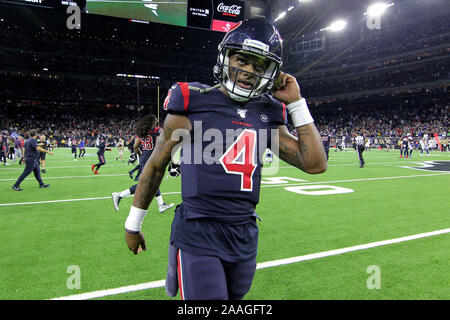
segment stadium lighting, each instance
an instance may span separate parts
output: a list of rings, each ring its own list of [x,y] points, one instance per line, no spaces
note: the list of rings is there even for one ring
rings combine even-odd
[[[273,21],[276,21],[282,18],[286,15],[286,12],[284,11],[280,13],[279,16]]]
[[[367,12],[364,14],[372,17],[377,17],[382,15],[387,8],[392,6],[395,4],[393,3],[386,4],[384,3],[376,3],[368,7]]]
[[[343,20],[337,20],[328,27],[325,28],[320,30],[321,31],[327,30],[334,31],[340,31],[344,29],[347,24],[347,22]]]
[[[116,74],[117,77],[122,77],[133,78],[150,79],[160,79],[160,77],[154,76],[137,75],[127,74]]]

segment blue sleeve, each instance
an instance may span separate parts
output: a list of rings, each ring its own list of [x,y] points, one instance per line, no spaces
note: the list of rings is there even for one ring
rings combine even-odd
[[[286,105],[278,100],[274,99],[272,99],[272,104],[271,111],[272,109],[271,122],[275,125],[287,125],[288,121],[288,115]]]

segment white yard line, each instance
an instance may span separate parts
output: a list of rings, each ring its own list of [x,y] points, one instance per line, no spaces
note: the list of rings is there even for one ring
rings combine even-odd
[[[91,165],[92,165],[94,161],[91,161],[93,162],[84,165],[78,166],[68,166],[48,167],[47,165],[46,170],[51,169],[62,169],[81,168],[86,168],[89,172],[91,169]],[[23,171],[25,167],[23,166],[19,167],[14,167],[12,168],[8,167],[4,167],[0,169],[0,171],[5,170],[18,170]],[[110,167],[125,167],[130,168],[130,170],[136,166],[132,165],[134,166],[127,166],[123,164],[113,165],[106,164],[105,166]]]
[[[30,202],[12,203],[0,204],[0,207],[5,206],[29,205],[34,204],[38,204],[57,203],[70,202],[81,201],[100,200],[107,199],[111,199],[111,196],[107,196],[103,197],[83,198],[73,199],[53,200],[44,201]],[[162,195],[181,194],[181,192],[168,192],[166,193],[161,193]],[[130,196],[128,197],[132,197],[134,196]]]
[[[327,257],[352,252],[388,245],[398,243],[424,238],[439,235],[450,233],[450,228],[408,236],[388,240],[380,241],[333,250],[326,251],[300,256],[258,263],[256,269],[261,269],[268,268],[295,263]],[[163,287],[165,286],[165,280],[159,280],[140,284],[97,291],[89,292],[73,295],[60,297],[51,299],[52,300],[85,300],[120,294],[149,289]]]
[[[360,179],[339,180],[329,181],[308,182],[298,183],[291,183],[271,185],[261,185],[261,188],[276,187],[301,186],[300,185],[326,184],[335,183],[358,182],[382,180],[399,179],[436,176],[449,175],[450,173],[436,173],[434,174],[426,174],[405,176],[389,177],[368,178]],[[12,203],[6,203],[0,204],[0,207],[5,206],[25,205],[50,203],[65,202],[81,201],[94,200],[109,199],[112,197],[107,197],[88,198],[72,199],[55,200],[43,201],[32,202]],[[162,195],[181,194],[181,192],[165,192],[167,193],[162,193]]]
[[[106,177],[125,176],[129,176],[129,174],[112,174],[108,175],[102,174],[97,175],[91,174],[90,175],[80,176],[72,176],[52,177],[47,177],[42,175],[40,176],[44,179],[43,180],[60,179],[64,179],[83,178],[97,178]],[[0,182],[5,181],[15,181],[18,179],[16,178],[9,178],[7,179],[0,179]],[[33,175],[32,177],[26,178],[23,180],[35,180],[35,178]]]

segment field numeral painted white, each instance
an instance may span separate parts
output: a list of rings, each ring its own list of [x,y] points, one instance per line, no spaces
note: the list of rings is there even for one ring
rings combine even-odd
[[[263,177],[261,183],[266,184],[286,184],[290,182],[288,181],[299,182],[305,182],[308,180],[296,179],[298,178],[284,177]]]
[[[354,192],[354,190],[346,188],[334,186],[322,185],[309,185],[307,186],[302,186],[288,187],[284,188],[285,190],[299,194],[310,195],[326,195],[339,194],[350,193]]]

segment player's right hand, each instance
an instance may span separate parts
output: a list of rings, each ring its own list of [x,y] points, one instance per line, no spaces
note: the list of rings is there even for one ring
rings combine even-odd
[[[146,250],[146,245],[144,236],[142,232],[134,233],[130,233],[126,231],[125,232],[125,240],[127,244],[129,249],[136,255],[141,252]]]

